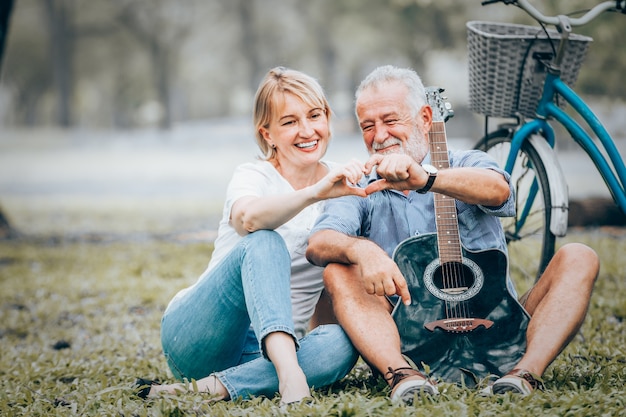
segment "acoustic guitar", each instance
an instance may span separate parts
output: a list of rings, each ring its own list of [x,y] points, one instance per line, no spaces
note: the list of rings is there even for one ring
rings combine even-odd
[[[481,379],[491,375],[503,375],[510,371],[521,358],[526,348],[526,330],[530,316],[507,289],[508,262],[505,253],[497,249],[474,251],[467,250],[462,244],[459,232],[455,199],[434,192],[434,201],[437,232],[411,237],[400,243],[393,253],[393,257],[407,281],[412,299],[410,307],[399,302],[393,313],[401,338],[402,352],[418,366],[422,366],[431,377],[472,387]],[[439,171],[450,167],[444,122],[451,116],[451,111],[441,94],[443,89],[429,88],[427,92],[428,102],[433,109],[433,122],[429,134],[431,162]]]

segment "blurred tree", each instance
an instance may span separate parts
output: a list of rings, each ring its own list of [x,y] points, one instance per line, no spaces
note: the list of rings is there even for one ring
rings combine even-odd
[[[436,57],[445,65],[451,65],[449,56],[462,57],[466,49],[466,22],[473,19],[533,23],[521,10],[503,5],[480,7],[480,1],[436,0],[292,0],[217,0],[210,2],[195,0],[23,0],[15,3],[11,38],[7,45],[2,93],[8,104],[2,120],[18,125],[39,125],[49,123],[67,125],[131,127],[158,123],[165,129],[175,121],[248,114],[252,96],[260,79],[268,68],[281,64],[300,69],[318,77],[342,112],[351,111],[351,95],[362,77],[375,66],[388,63],[413,67],[423,73]],[[578,90],[584,93],[626,98],[626,85],[621,81],[626,55],[615,53],[617,40],[626,37],[624,16],[605,16],[583,30],[595,38],[579,78]],[[585,0],[548,0],[535,3],[549,14],[584,7]]]
[[[623,76],[626,66],[626,54],[618,52],[623,50],[623,41],[626,37],[626,15],[618,13],[607,13],[606,15],[575,31],[593,38],[593,42],[591,43],[577,82],[577,90],[583,91],[588,95],[612,97],[614,99],[626,100],[626,84]],[[589,8],[589,3],[581,0],[572,0],[572,4],[568,4],[568,9],[583,11]],[[555,0],[551,0],[552,5]]]
[[[1,72],[4,49],[9,26],[10,18],[13,6],[13,0],[5,0],[0,5],[0,72]],[[0,206],[0,238],[4,238],[11,235],[12,230],[9,222],[3,212],[2,208]]]
[[[161,113],[159,120],[160,129],[169,129],[172,124],[172,83],[176,78],[177,67],[180,61],[180,50],[193,28],[192,22],[194,14],[194,2],[187,1],[182,8],[179,3],[166,0],[131,0],[121,0],[122,5],[117,18],[147,52],[150,59],[149,69],[153,78]]]
[[[323,80],[326,91],[334,91],[341,88],[338,77],[341,71],[338,67],[339,59],[336,44],[333,40],[334,35],[333,31],[335,18],[345,10],[345,6],[340,2],[333,1],[315,2],[302,1],[297,3],[298,14],[303,16],[305,30],[315,39],[314,45],[319,59],[321,70],[320,79]]]
[[[31,3],[30,7],[33,12],[28,14],[28,19],[19,20],[17,9],[13,11],[11,19],[14,23],[11,27],[11,33],[10,40],[6,46],[2,78],[4,87],[10,92],[12,102],[8,109],[8,116],[12,116],[15,124],[29,126],[33,126],[41,122],[42,116],[39,106],[45,93],[52,84],[51,71],[48,70],[48,48],[44,40],[46,32],[40,20],[42,16],[39,9],[41,3]],[[19,29],[24,26],[30,26],[28,33]],[[2,3],[3,6],[10,3]]]
[[[403,34],[398,36],[408,57],[411,57],[411,66],[420,72],[425,71],[425,54],[429,51],[439,49],[452,49],[455,45],[452,28],[449,26],[452,22],[449,11],[451,6],[445,2],[441,3],[433,3],[421,1],[410,1],[388,0],[389,6],[395,9],[399,18],[399,32]]]
[[[74,69],[74,58],[76,51],[76,37],[74,19],[75,5],[73,0],[43,0],[46,20],[49,36],[48,36],[50,55],[52,62],[53,78],[56,91],[57,111],[57,124],[62,127],[69,127],[73,125],[73,97],[75,80]]]
[[[13,7],[13,0],[4,0],[0,6],[0,69],[2,61],[4,49],[8,32],[11,12]]]
[[[259,53],[259,48],[257,43],[258,39],[256,35],[255,24],[254,18],[255,14],[254,10],[256,2],[252,0],[238,0],[232,3],[232,7],[236,8],[236,14],[238,17],[241,34],[239,42],[243,56],[248,65],[248,78],[247,82],[248,88],[252,91],[256,90],[258,82],[258,74],[262,74],[263,70],[260,60]]]
[[[18,19],[20,29],[12,29],[12,36],[8,52],[9,61],[5,71],[4,84],[11,92],[14,104],[11,108],[11,113],[17,124],[32,126],[50,123],[64,127],[74,126],[79,121],[82,110],[76,92],[78,83],[92,74],[85,73],[81,64],[81,47],[84,40],[96,37],[105,38],[112,33],[112,25],[96,21],[80,22],[81,14],[88,15],[95,8],[86,9],[80,7],[85,4],[85,0],[22,0],[22,13],[16,14],[13,20]],[[94,13],[102,12],[96,6]],[[29,30],[20,30],[23,26]]]

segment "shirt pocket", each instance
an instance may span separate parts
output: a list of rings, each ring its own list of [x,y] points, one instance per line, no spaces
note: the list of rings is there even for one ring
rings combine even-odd
[[[479,225],[479,221],[474,211],[470,205],[461,202],[457,202],[457,207],[459,227],[471,231],[476,229]]]

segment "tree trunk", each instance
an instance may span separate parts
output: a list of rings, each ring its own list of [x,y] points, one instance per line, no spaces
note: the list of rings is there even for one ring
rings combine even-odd
[[[0,5],[0,70],[1,67],[5,43],[8,31],[9,23],[13,5],[13,0],[4,0]],[[12,235],[12,229],[8,221],[1,208],[0,209],[0,238],[4,238]]]
[[[255,1],[241,0],[237,4],[237,14],[240,21],[241,35],[240,43],[242,53],[247,61],[249,72],[248,85],[251,91],[256,91],[260,78],[263,72],[258,54],[257,41],[257,36],[255,31],[254,12]]]
[[[5,239],[13,237],[15,235],[15,231],[14,230],[11,226],[8,220],[4,214],[1,208],[0,209],[0,239]]]
[[[72,100],[74,87],[73,82],[74,30],[73,26],[72,11],[66,0],[60,1],[50,0],[46,0],[45,3],[47,19],[50,36],[50,46],[53,69],[54,81],[57,92],[57,122],[59,126],[65,127],[69,127],[73,125]]]
[[[170,68],[171,62],[169,59],[168,47],[164,45],[160,45],[157,39],[152,38],[150,53],[152,63],[153,75],[156,88],[156,92],[163,111],[159,121],[159,128],[162,130],[169,130],[172,126],[171,86],[170,83]]]
[[[144,22],[137,16],[146,11],[140,8],[146,4],[135,7],[131,4],[121,10],[118,19],[135,38],[147,51],[151,64],[151,75],[154,83],[156,96],[162,108],[162,112],[159,122],[159,128],[163,130],[171,129],[173,119],[171,100],[172,83],[171,79],[176,67],[177,51],[188,33],[188,27],[175,27],[177,34],[170,36],[166,36]],[[159,16],[147,14],[153,18],[147,20],[156,24],[160,22]]]
[[[10,18],[13,7],[13,0],[4,0],[0,5],[0,68],[1,68],[3,53],[9,27]]]

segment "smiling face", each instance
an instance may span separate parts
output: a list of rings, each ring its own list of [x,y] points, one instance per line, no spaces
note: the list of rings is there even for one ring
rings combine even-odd
[[[330,139],[330,132],[329,121],[325,109],[313,106],[305,102],[293,94],[285,92],[276,94],[273,100],[273,116],[267,128],[262,127],[260,131],[264,139],[276,150],[275,163],[280,166],[292,165],[299,166],[305,166],[318,163],[325,153]]]
[[[429,106],[423,106],[414,117],[407,101],[408,88],[400,82],[387,82],[376,87],[372,86],[362,91],[359,96],[356,105],[356,111],[365,144],[369,153],[374,154],[402,153],[410,156],[420,163],[428,152],[428,144],[427,133],[430,127],[432,113]]]

